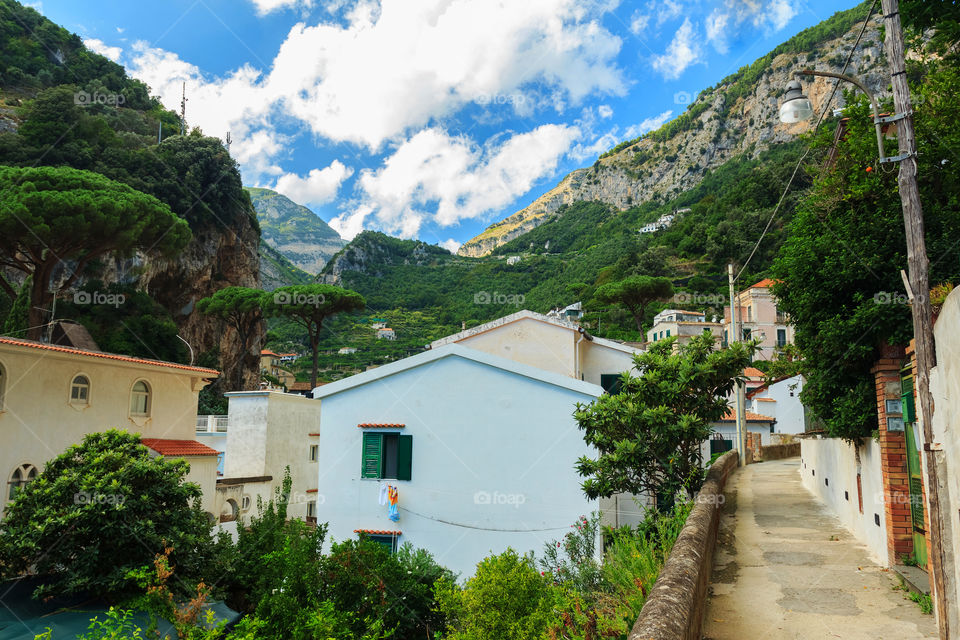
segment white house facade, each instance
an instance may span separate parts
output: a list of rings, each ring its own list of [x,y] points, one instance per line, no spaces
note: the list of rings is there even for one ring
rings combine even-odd
[[[432,551],[437,561],[467,577],[482,558],[510,547],[520,552],[540,551],[546,542],[563,537],[577,518],[597,510],[597,503],[584,497],[574,465],[579,457],[592,454],[572,416],[576,403],[590,403],[604,392],[599,385],[457,344],[449,344],[315,389],[314,394],[323,403],[318,452],[318,521],[329,523],[331,537],[342,541],[364,531],[391,547],[407,542]],[[382,504],[381,493],[390,485],[397,490],[396,519],[390,517],[390,503]]]

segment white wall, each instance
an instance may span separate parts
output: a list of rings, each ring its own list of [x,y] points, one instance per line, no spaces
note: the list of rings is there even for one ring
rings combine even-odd
[[[319,522],[329,522],[331,536],[338,540],[355,537],[354,529],[402,530],[400,541],[429,549],[440,563],[469,577],[478,561],[511,546],[519,552],[541,551],[545,543],[563,536],[578,517],[597,510],[597,502],[585,499],[574,465],[578,457],[590,453],[572,417],[575,402],[590,403],[602,390],[595,386],[590,393],[574,391],[471,360],[453,354],[323,398],[318,488],[323,501],[319,510]],[[386,507],[378,505],[379,480],[360,479],[362,431],[359,423],[405,423],[403,433],[413,436],[411,481],[388,480],[399,488],[400,522],[389,521]]]
[[[487,331],[464,339],[460,341],[463,346],[570,377],[574,377],[574,350],[575,332],[567,328],[530,318],[521,318],[519,320],[495,327]]]
[[[603,374],[619,374],[629,370],[636,376],[633,360],[634,354],[593,341],[589,341],[585,339],[580,342],[581,356],[581,372],[585,381],[599,385]]]
[[[941,444],[942,454],[948,476],[941,481],[946,485],[948,504],[942,506],[946,530],[943,537],[951,541],[948,551],[948,563],[952,565],[955,573],[953,584],[960,586],[960,487],[960,288],[950,294],[944,304],[934,328],[938,366],[931,373],[931,389],[935,408],[932,426],[934,441]],[[951,618],[957,619],[957,596],[955,592],[948,600],[951,604]]]
[[[852,445],[838,438],[807,437],[801,440],[801,459],[800,472],[803,485],[822,501],[827,510],[838,517],[841,521],[868,550],[873,560],[884,566],[889,566],[886,527],[879,444],[872,438],[864,438],[860,447],[860,469],[864,512],[860,514],[857,490],[857,472],[856,453]]]
[[[767,387],[749,400],[752,406],[750,410],[760,414],[776,418],[775,433],[798,434],[805,432],[804,408],[800,400],[799,395],[803,387],[803,377],[798,375],[781,381]]]
[[[286,467],[290,468],[292,484],[291,503],[288,507],[289,517],[301,518],[307,516],[307,502],[318,499],[315,493],[318,462],[309,460],[309,446],[319,443],[319,437],[309,435],[320,432],[321,402],[300,395],[269,391],[229,392],[229,419],[224,469],[224,478],[271,476],[270,490],[281,485]]]

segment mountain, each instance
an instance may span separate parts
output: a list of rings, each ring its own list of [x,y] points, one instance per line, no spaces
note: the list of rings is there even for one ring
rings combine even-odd
[[[811,122],[783,125],[778,120],[779,101],[785,86],[803,68],[840,72],[872,2],[865,2],[804,31],[695,97],[680,93],[674,97],[679,103],[691,99],[684,113],[657,130],[620,144],[602,155],[591,167],[581,168],[567,175],[557,186],[520,211],[492,225],[458,249],[461,256],[477,257],[490,254],[494,249],[525,234],[557,216],[563,206],[582,201],[603,202],[621,211],[649,202],[662,203],[698,185],[710,171],[737,157],[754,158],[770,147],[788,141],[809,130]],[[846,71],[859,78],[876,93],[884,96],[889,81],[882,52],[881,18],[875,13]],[[804,80],[804,89],[815,105],[822,105],[833,87],[833,79]],[[844,105],[843,95],[838,93],[833,103],[837,108]]]
[[[160,342],[159,331],[144,331],[130,342],[132,355],[190,360],[181,339],[189,343],[199,362],[224,372],[217,384],[235,389],[255,387],[259,376],[259,354],[242,349],[236,332],[217,320],[196,311],[196,301],[230,285],[259,287],[258,231],[255,213],[242,186],[237,166],[221,142],[196,130],[181,137],[179,117],[152,98],[148,85],[127,76],[123,67],[85,48],[81,38],[14,0],[0,0],[0,164],[23,166],[52,165],[94,171],[158,198],[189,223],[193,239],[179,255],[170,259],[148,251],[126,259],[107,257],[84,273],[84,280],[146,292],[165,316],[147,318],[172,328],[170,348]],[[96,331],[92,310],[84,307],[75,318]],[[120,308],[114,316],[137,313],[136,309]],[[110,343],[110,335],[95,335],[101,344]],[[157,144],[158,129],[164,140]]]
[[[309,274],[317,274],[321,272],[329,259],[347,243],[318,216],[308,208],[293,201],[278,193],[268,189],[248,187],[246,189],[257,215],[261,230],[261,239],[290,261],[296,267]]]
[[[271,291],[279,287],[291,285],[309,284],[315,281],[313,276],[300,269],[292,263],[282,254],[268,243],[261,240],[259,247],[259,270],[261,288],[267,291]]]

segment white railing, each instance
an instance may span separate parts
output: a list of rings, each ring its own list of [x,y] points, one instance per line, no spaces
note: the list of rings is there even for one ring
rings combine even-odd
[[[226,433],[228,425],[228,415],[198,415],[196,422],[196,432],[221,433]]]

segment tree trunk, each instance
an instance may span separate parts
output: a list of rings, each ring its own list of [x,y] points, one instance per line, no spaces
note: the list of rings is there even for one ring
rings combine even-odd
[[[319,335],[315,336],[311,335],[312,361],[311,389],[316,388],[317,384],[318,368]]]
[[[28,314],[28,328],[26,334],[27,339],[40,341],[46,328],[45,320],[47,311],[46,304],[51,297],[47,289],[50,266],[46,265],[38,265],[32,275],[30,302]]]

